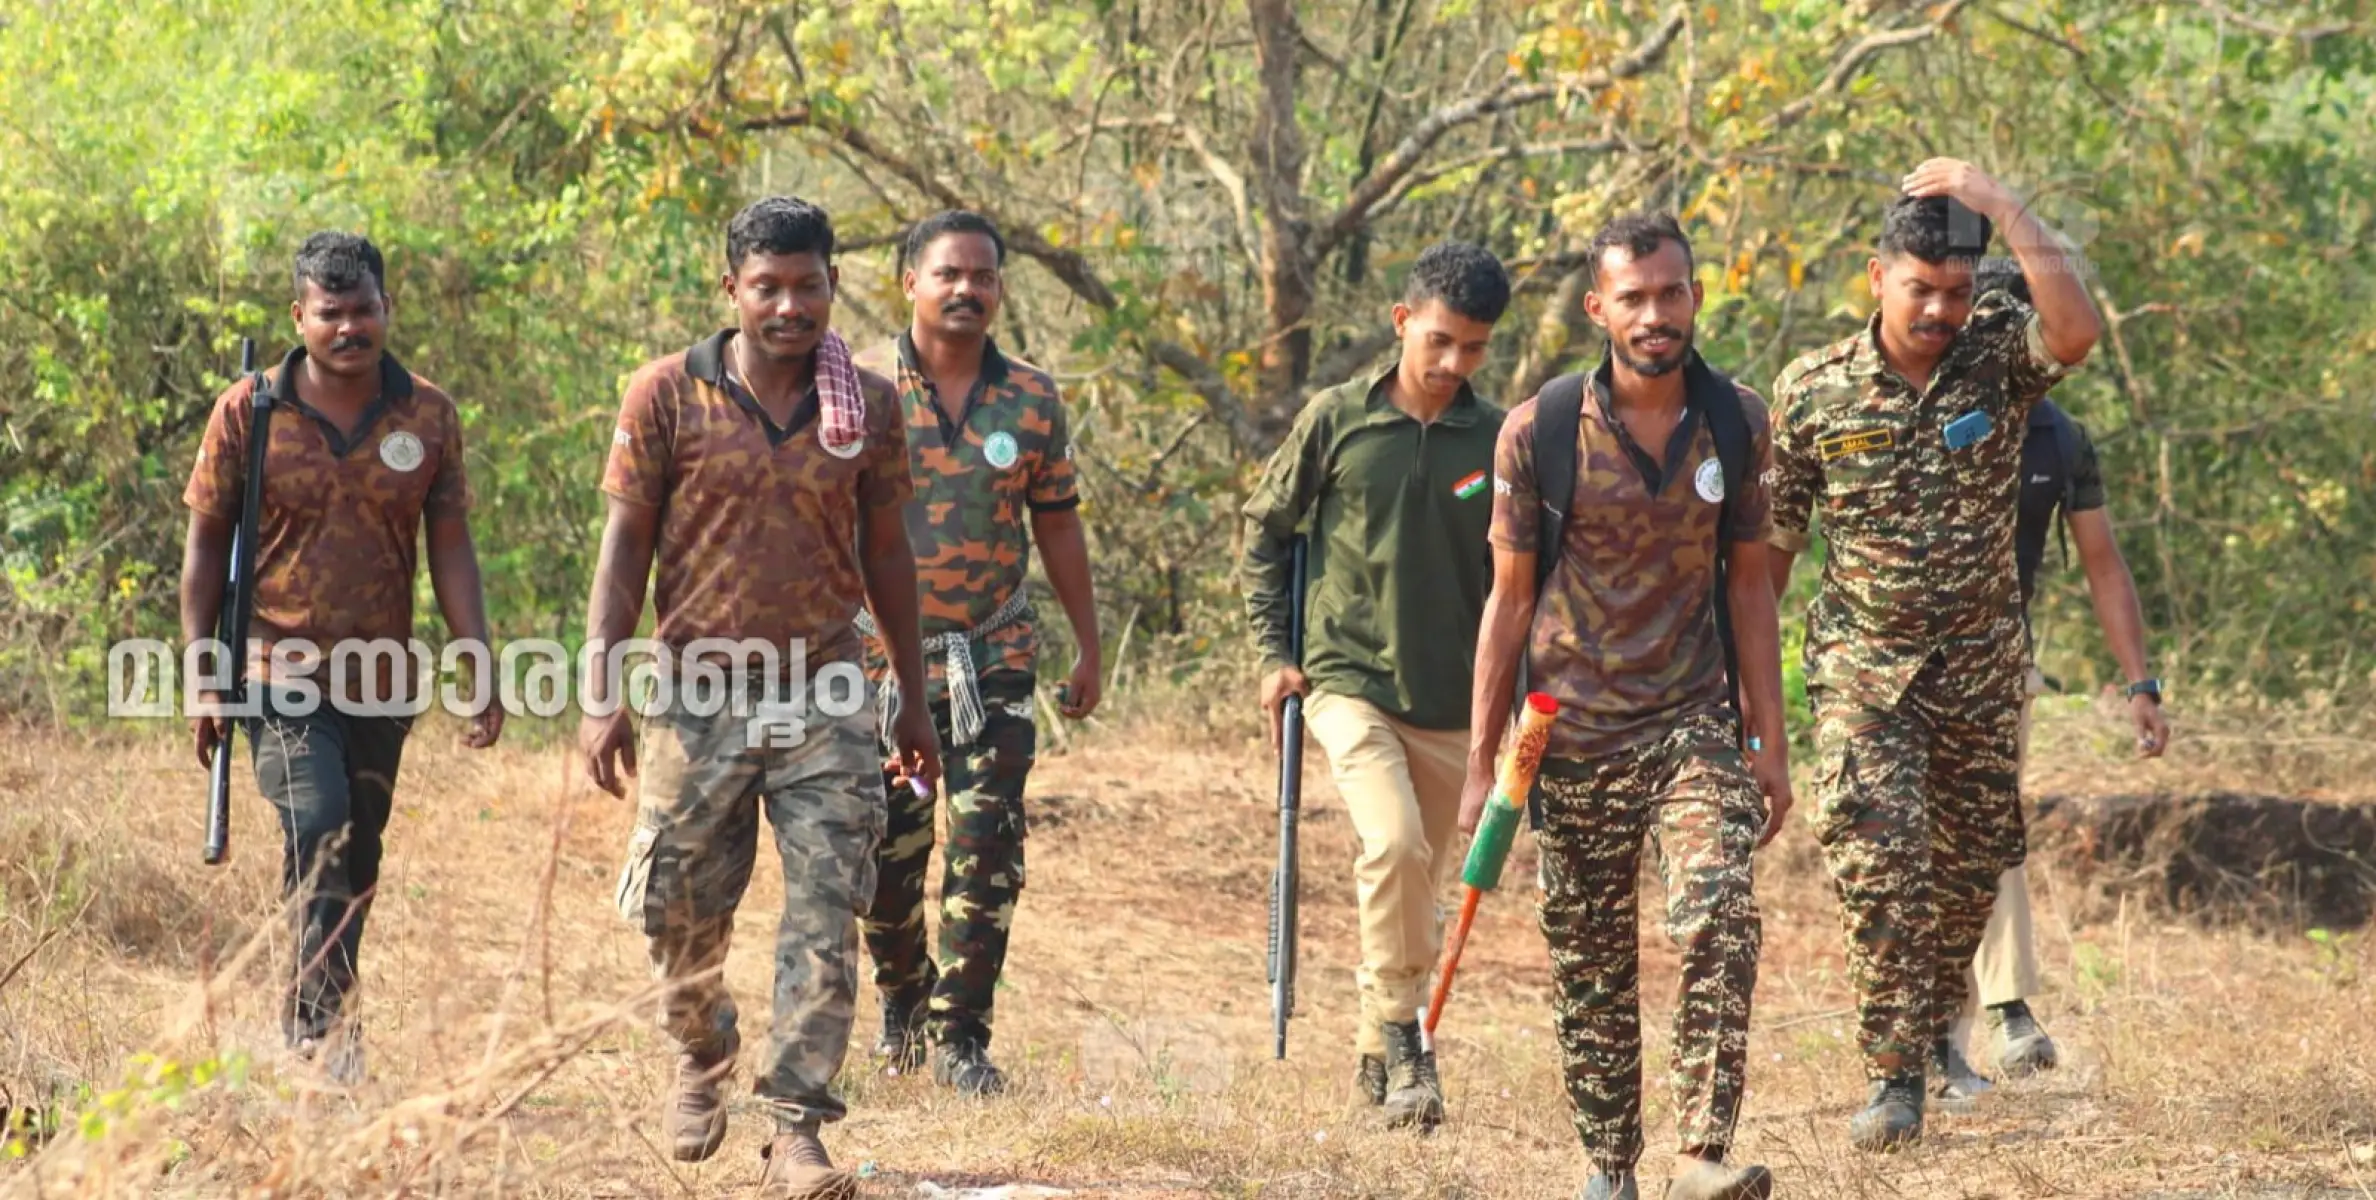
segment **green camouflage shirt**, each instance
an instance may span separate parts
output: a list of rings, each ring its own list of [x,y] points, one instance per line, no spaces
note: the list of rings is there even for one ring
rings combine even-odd
[[[1809,545],[1810,515],[1819,513],[1828,547],[1819,594],[1810,609],[1805,655],[1808,682],[1863,704],[1891,707],[1924,662],[1945,651],[1951,671],[1995,660],[1990,648],[2021,639],[2014,536],[2023,436],[2029,409],[2069,371],[2046,347],[2035,310],[1998,292],[1985,297],[1919,394],[1880,354],[1878,313],[1860,333],[1794,360],[1773,385],[1773,545],[1796,553]],[[1993,427],[1976,442],[1956,451],[1943,440],[1946,424],[1972,411],[1985,414]]]
[[[987,343],[977,384],[954,422],[943,415],[907,332],[856,355],[859,367],[890,377],[900,397],[915,494],[906,509],[906,524],[918,571],[920,636],[962,632],[982,625],[1025,585],[1030,547],[1030,513],[1074,508],[1079,502],[1066,413],[1053,377]],[[975,668],[1034,670],[1039,641],[1036,623],[1030,615],[983,635]],[[938,699],[946,687],[946,664],[941,655],[924,656],[930,694]],[[889,673],[881,644],[869,639],[868,667],[879,680]]]

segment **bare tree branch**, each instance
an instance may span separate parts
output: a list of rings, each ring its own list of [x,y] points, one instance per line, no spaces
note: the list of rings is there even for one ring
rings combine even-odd
[[[1852,81],[1870,59],[1885,51],[1919,43],[1935,36],[1968,5],[1969,0],[1950,0],[1926,23],[1868,34],[1843,53],[1815,89],[1786,106],[1775,115],[1772,124],[1775,129],[1786,128],[1807,116],[1818,101],[1839,91]]]
[[[2277,38],[2298,39],[2307,44],[2329,37],[2353,32],[2357,27],[2354,23],[2346,21],[2333,21],[2322,24],[2297,28],[2288,28],[2266,20],[2237,12],[2217,0],[2196,0],[2197,5],[2207,12],[2250,31]]]
[[[1481,165],[1495,165],[1518,159],[1574,154],[1605,154],[1620,151],[1656,150],[1658,143],[1637,145],[1613,138],[1529,144],[1513,144],[1497,147],[1410,175],[1370,211],[1367,220],[1374,222],[1387,216],[1415,191],[1448,176]]]
[[[1637,49],[1609,68],[1554,83],[1520,85],[1510,77],[1489,91],[1439,108],[1423,118],[1372,173],[1359,182],[1344,204],[1320,226],[1308,252],[1314,262],[1324,258],[1366,222],[1373,208],[1424,162],[1438,140],[1454,129],[1502,112],[1572,94],[1603,90],[1618,81],[1640,75],[1654,65],[1678,37],[1687,19],[1680,5]]]

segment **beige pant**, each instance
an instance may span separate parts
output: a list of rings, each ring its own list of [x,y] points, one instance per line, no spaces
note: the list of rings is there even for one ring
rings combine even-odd
[[[1426,999],[1442,936],[1438,895],[1458,863],[1457,818],[1468,750],[1467,730],[1421,730],[1391,717],[1363,700],[1314,690],[1304,705],[1306,727],[1325,755],[1361,847],[1354,866],[1362,953],[1357,974],[1362,1019],[1356,1040],[1359,1053],[1384,1056],[1381,1024],[1413,1022]]]
[[[1980,946],[1967,972],[1967,993],[1959,1023],[1967,1025],[1980,1006],[2001,1004],[2025,998],[2041,991],[2025,866],[2015,866],[2000,876],[1996,898]],[[2033,663],[2029,671],[2028,687],[2023,700],[2016,764],[2025,763],[2032,698],[2044,690],[2044,679]]]

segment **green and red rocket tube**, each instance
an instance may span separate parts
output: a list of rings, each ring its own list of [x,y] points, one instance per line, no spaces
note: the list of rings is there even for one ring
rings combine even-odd
[[[1470,846],[1461,874],[1464,886],[1460,913],[1447,941],[1425,1018],[1425,1032],[1432,1038],[1448,998],[1459,961],[1483,894],[1497,888],[1527,797],[1532,788],[1557,712],[1557,703],[1545,693],[1530,692],[1521,710],[1516,736],[1503,761]]]

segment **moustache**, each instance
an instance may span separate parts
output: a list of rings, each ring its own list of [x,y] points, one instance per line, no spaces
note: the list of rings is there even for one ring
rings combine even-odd
[[[817,328],[813,322],[803,319],[777,319],[765,322],[762,327],[763,334],[780,336],[788,333],[796,336],[805,335]]]
[[[1659,326],[1634,334],[1631,340],[1637,345],[1653,337],[1666,337],[1680,344],[1686,339],[1683,332],[1672,327]]]
[[[336,339],[330,346],[331,352],[336,352],[353,349],[368,349],[371,343],[369,338],[361,335],[351,335]]]
[[[980,301],[969,299],[957,299],[944,304],[940,307],[944,313],[963,312],[971,312],[977,315],[983,315],[987,312],[985,306]]]
[[[1957,332],[1957,327],[1952,325],[1940,322],[1918,321],[1911,327],[1914,333],[1926,335],[1930,334],[1951,335]]]

